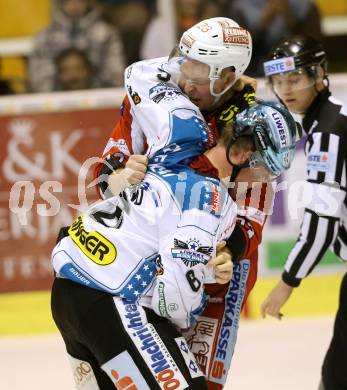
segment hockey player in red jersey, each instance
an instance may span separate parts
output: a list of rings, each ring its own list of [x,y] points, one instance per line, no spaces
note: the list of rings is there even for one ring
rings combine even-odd
[[[232,20],[227,18],[213,18],[198,23],[183,34],[178,46],[169,57],[144,61],[128,67],[125,73],[125,86],[127,93],[121,108],[121,117],[114,129],[103,154],[104,162],[97,167],[96,174],[100,179],[99,185],[102,196],[107,196],[117,190],[119,183],[126,181],[132,185],[139,183],[145,175],[148,156],[152,153],[152,145],[158,141],[158,133],[154,134],[146,130],[146,121],[158,120],[151,117],[150,107],[141,102],[143,94],[149,96],[153,103],[163,108],[163,116],[175,108],[175,101],[180,94],[185,94],[200,110],[208,124],[218,138],[223,136],[223,127],[235,122],[235,116],[253,104],[255,100],[255,92],[250,83],[246,84],[241,77],[249,64],[252,50],[251,38],[248,32]],[[264,176],[264,181],[245,191],[241,191],[241,185],[229,189],[239,206],[237,223],[231,238],[229,248],[234,265],[234,276],[230,283],[223,285],[213,285],[207,289],[209,303],[197,325],[187,336],[189,344],[207,377],[210,389],[222,389],[225,382],[234,349],[241,310],[256,280],[257,274],[258,247],[262,239],[262,231],[268,211],[273,207],[273,188],[266,181]],[[213,167],[201,156],[190,162],[191,166],[199,171],[211,174]],[[286,168],[289,160],[283,156],[275,161],[273,168],[274,178]],[[235,166],[232,182],[242,182],[242,174],[248,167]],[[150,79],[153,84],[148,90],[143,89],[141,81]],[[148,70],[156,66],[154,75]],[[143,116],[139,117],[138,112],[142,110]],[[253,126],[259,118],[254,118]]]

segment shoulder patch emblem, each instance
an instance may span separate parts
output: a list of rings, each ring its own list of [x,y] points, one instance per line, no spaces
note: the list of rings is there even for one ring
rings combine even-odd
[[[135,105],[139,104],[141,101],[141,99],[139,95],[135,90],[134,92],[132,88],[129,84],[127,87],[127,88],[130,95]]]

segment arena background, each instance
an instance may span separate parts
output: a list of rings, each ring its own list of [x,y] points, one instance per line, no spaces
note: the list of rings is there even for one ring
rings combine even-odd
[[[41,389],[72,388],[72,382],[61,343],[50,315],[49,300],[52,277],[50,254],[59,227],[70,223],[81,209],[96,199],[95,191],[88,188],[86,197],[78,191],[78,179],[82,188],[91,181],[91,176],[80,169],[82,163],[92,156],[100,154],[118,116],[123,94],[123,89],[105,89],[80,92],[22,95],[0,98],[0,128],[1,134],[0,155],[1,167],[0,196],[0,388],[15,390],[23,387]],[[319,367],[332,331],[332,319],[337,307],[338,289],[345,268],[331,252],[327,254],[312,276],[305,281],[284,309],[284,319],[281,323],[271,320],[259,320],[259,305],[278,279],[286,257],[297,236],[304,200],[299,188],[295,191],[281,191],[277,195],[274,211],[267,225],[261,250],[259,279],[245,309],[233,366],[235,380],[232,390],[249,390],[263,379],[264,385],[257,388],[306,390],[315,389],[319,376]],[[50,15],[49,0],[25,1],[0,2],[0,13],[6,15],[0,28],[1,75],[11,75],[20,80],[25,72],[22,55],[30,49],[32,34],[48,22]],[[347,34],[347,0],[327,2],[320,0],[319,4],[325,16],[324,25],[330,35]],[[336,97],[347,103],[347,73],[331,74],[331,89]],[[300,146],[293,167],[285,178],[291,183],[305,178],[303,150]],[[295,368],[302,373],[301,384],[294,387],[290,374]],[[263,80],[259,80],[258,97],[271,99]],[[253,383],[246,373],[248,364],[254,364]],[[161,5],[166,13],[170,8],[170,1],[161,1]],[[23,18],[28,22],[22,24],[16,23],[16,33],[13,23]],[[289,388],[281,382],[281,377],[289,379]],[[54,377],[57,367],[61,367],[59,378]],[[51,381],[52,385],[44,387],[45,381]],[[19,370],[23,375],[14,379]]]

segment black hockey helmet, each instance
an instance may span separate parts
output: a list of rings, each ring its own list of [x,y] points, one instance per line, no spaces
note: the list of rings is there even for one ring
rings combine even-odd
[[[312,37],[304,35],[296,35],[289,38],[285,38],[278,42],[271,50],[268,59],[264,64],[265,76],[270,76],[274,74],[283,73],[290,71],[293,71],[299,68],[304,68],[310,76],[314,77],[316,75],[318,65],[322,66],[326,73],[326,53],[321,43]]]

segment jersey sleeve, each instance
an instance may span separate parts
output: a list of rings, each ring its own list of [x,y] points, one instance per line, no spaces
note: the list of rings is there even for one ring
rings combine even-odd
[[[131,111],[131,105],[128,96],[126,95],[123,100],[121,108],[121,115],[117,123],[112,131],[111,135],[103,152],[102,158],[105,158],[109,155],[115,153],[120,153],[128,157],[132,154],[134,154],[134,149],[136,148],[142,152],[141,147],[141,142],[143,149],[144,139],[142,134],[133,127],[135,125]],[[133,145],[133,140],[134,134],[136,138],[140,138],[137,146]]]
[[[185,210],[176,230],[162,244],[160,250],[163,271],[158,275],[154,284],[152,303],[152,308],[158,315],[168,318],[180,328],[187,328],[191,326],[202,312],[208,302],[204,290],[204,283],[213,277],[213,271],[205,265],[215,256],[216,243],[229,236],[234,226],[236,212],[236,208],[228,197],[222,213],[219,217],[197,209]]]
[[[305,209],[298,239],[287,259],[282,277],[283,281],[289,285],[295,287],[299,285],[302,279],[308,275],[320,261],[330,246],[339,238],[339,234],[342,230],[342,216],[346,211],[344,203],[346,199],[346,168],[347,132],[344,136],[331,133],[314,132],[308,139],[306,151],[307,155],[307,168],[308,178],[305,183],[304,192],[307,197],[307,204]]]
[[[227,244],[232,254],[233,261],[236,262],[242,259],[250,258],[251,254],[256,251],[262,240],[262,231],[268,215],[272,212],[275,192],[272,183],[258,183],[260,184],[246,190],[244,196],[241,190],[241,194],[236,191],[233,195],[236,201],[237,207],[237,216],[235,228],[231,236],[227,241]]]
[[[132,65],[125,70],[125,86],[126,94],[121,109],[121,116],[113,131],[104,151],[103,156],[95,171],[96,178],[102,193],[106,195],[108,175],[125,163],[131,154],[139,155],[146,154],[150,158],[156,155],[158,151],[162,150],[171,143],[185,144],[191,141],[192,147],[198,147],[198,141],[194,144],[189,138],[196,138],[198,132],[203,139],[202,131],[195,122],[200,120],[201,129],[204,124],[201,114],[198,109],[182,92],[178,86],[160,81],[158,77],[158,66],[162,64],[161,59],[150,61],[142,61]],[[186,129],[186,133],[182,133],[182,128],[187,125],[191,127]],[[205,132],[206,142],[209,142],[209,133]],[[192,135],[188,134],[194,126],[195,131]]]
[[[146,146],[146,142],[144,134],[133,119],[129,98],[126,94],[121,107],[121,115],[111,134],[100,160],[96,166],[94,172],[94,179],[97,179],[99,193],[103,198],[107,188],[107,178],[111,173],[124,165],[131,154],[143,154]]]

